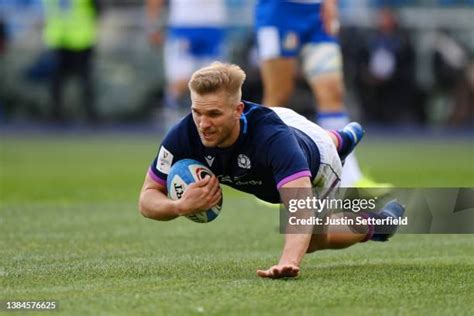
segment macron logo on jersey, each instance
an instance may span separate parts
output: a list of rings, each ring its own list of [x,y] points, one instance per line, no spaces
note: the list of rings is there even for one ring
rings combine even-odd
[[[158,156],[156,167],[157,170],[165,174],[168,174],[170,170],[174,156],[163,146],[161,146]]]
[[[216,158],[209,155],[204,157],[210,168],[211,166],[212,168],[212,165],[215,159]]]

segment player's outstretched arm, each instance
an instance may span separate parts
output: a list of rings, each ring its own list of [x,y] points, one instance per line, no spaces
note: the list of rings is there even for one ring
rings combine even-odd
[[[215,176],[209,177],[189,185],[181,199],[177,200],[172,200],[167,197],[166,192],[166,187],[155,181],[147,174],[139,198],[139,209],[142,215],[148,218],[163,221],[171,220],[179,216],[194,214],[210,208],[218,204],[221,198],[221,191],[219,186],[219,182]]]
[[[257,275],[264,278],[275,278],[294,277],[298,276],[300,270],[299,266],[308,248],[312,235],[312,227],[308,226],[304,230],[297,234],[293,233],[286,234],[285,238],[285,242],[281,258],[278,264],[273,266],[266,270],[257,270]],[[303,198],[311,195],[311,182],[309,177],[304,177],[289,182],[282,186],[280,193],[282,201],[287,207],[291,198]]]

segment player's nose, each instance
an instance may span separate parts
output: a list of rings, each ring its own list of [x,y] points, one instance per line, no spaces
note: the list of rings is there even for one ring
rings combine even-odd
[[[203,116],[202,116],[199,121],[199,126],[200,130],[205,130],[211,126],[211,122],[207,117]]]

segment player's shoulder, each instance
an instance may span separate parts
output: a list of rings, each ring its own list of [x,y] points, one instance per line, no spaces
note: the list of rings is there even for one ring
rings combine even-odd
[[[245,101],[245,106],[243,114],[244,120],[244,133],[246,129],[250,135],[262,142],[271,138],[275,135],[281,133],[289,133],[289,128],[272,109],[259,104],[254,103]]]
[[[260,104],[255,103],[247,101],[243,101],[244,107],[243,115],[251,124],[255,125],[264,123],[269,124],[284,124],[279,118],[275,112],[269,108]]]

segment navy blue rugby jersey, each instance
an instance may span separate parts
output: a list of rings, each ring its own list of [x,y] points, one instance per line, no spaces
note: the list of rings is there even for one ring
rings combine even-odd
[[[317,146],[310,137],[299,130],[286,125],[275,112],[263,106],[253,103],[244,101],[244,111],[240,120],[240,134],[236,142],[228,148],[210,148],[203,146],[191,114],[189,114],[170,130],[163,140],[158,152],[149,169],[149,174],[152,179],[166,186],[167,175],[171,167],[176,161],[187,158],[199,161],[210,168],[222,184],[228,185],[238,190],[252,194],[263,200],[274,203],[280,202],[279,188],[290,181],[306,176],[312,179],[316,176],[320,163],[320,156]]]

